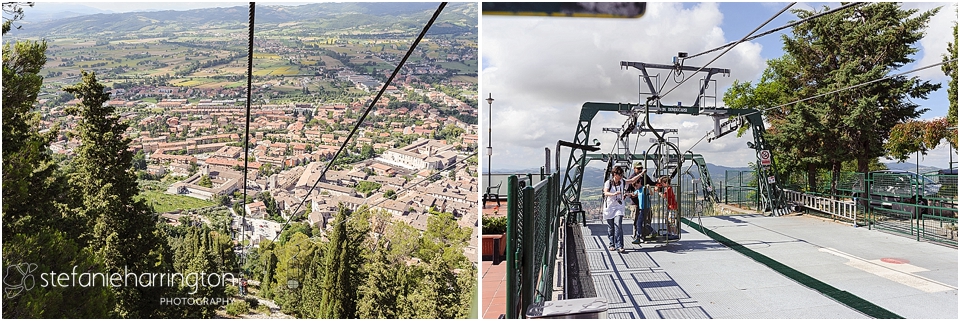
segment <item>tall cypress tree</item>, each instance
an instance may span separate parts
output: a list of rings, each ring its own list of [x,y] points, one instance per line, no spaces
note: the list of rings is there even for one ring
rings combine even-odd
[[[349,210],[341,206],[336,217],[327,250],[324,267],[325,272],[323,286],[324,292],[321,297],[320,312],[320,318],[343,319],[357,317],[357,302],[359,290],[359,286],[363,280],[364,249],[363,244],[369,224],[364,217],[363,210],[354,213],[354,219],[348,221]],[[365,223],[367,228],[363,228]]]
[[[372,253],[373,258],[364,268],[368,275],[365,281],[360,287],[360,299],[358,303],[358,317],[366,319],[395,319],[402,318],[399,302],[407,295],[403,282],[406,277],[405,273],[405,264],[393,264],[388,258],[385,250]]]
[[[71,183],[81,194],[82,206],[75,211],[86,223],[85,233],[81,234],[81,240],[87,242],[104,260],[110,272],[123,273],[130,271],[137,273],[162,272],[161,251],[161,241],[156,232],[157,216],[144,201],[133,198],[139,193],[135,173],[131,170],[132,152],[128,150],[130,139],[122,136],[128,125],[120,122],[113,107],[103,105],[110,98],[101,83],[97,82],[95,74],[82,71],[82,81],[63,90],[75,95],[81,101],[75,106],[67,109],[67,113],[80,117],[77,128],[81,144],[76,150],[75,167],[76,172],[71,174]],[[164,288],[154,287],[146,288],[127,286],[113,288],[117,299],[116,313],[119,317],[140,318],[163,316],[159,302]]]

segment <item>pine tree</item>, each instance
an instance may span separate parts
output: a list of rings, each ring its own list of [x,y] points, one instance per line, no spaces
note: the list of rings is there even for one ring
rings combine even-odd
[[[75,211],[85,222],[86,228],[80,239],[91,246],[104,260],[109,272],[135,271],[139,273],[162,272],[160,263],[162,244],[156,232],[157,217],[145,202],[134,198],[139,192],[135,174],[131,169],[132,153],[127,149],[131,140],[122,136],[128,125],[120,123],[113,107],[103,105],[110,98],[102,84],[98,83],[94,74],[83,71],[81,83],[63,89],[75,95],[80,101],[77,106],[66,109],[69,114],[79,116],[77,129],[81,144],[76,150],[75,166],[76,172],[71,174],[71,183],[81,194],[82,206]],[[162,314],[159,298],[164,294],[162,288],[116,287],[114,291],[117,299],[116,313],[121,318],[140,318],[153,317]]]
[[[2,138],[3,150],[3,228],[5,233],[14,234],[27,233],[31,229],[54,225],[57,218],[53,213],[59,213],[52,206],[53,195],[48,193],[54,185],[50,184],[56,168],[46,151],[52,138],[56,136],[55,131],[45,135],[38,133],[39,114],[33,111],[43,79],[39,74],[40,70],[46,62],[46,42],[18,41],[14,43],[6,42],[2,49],[3,62]],[[8,20],[4,25],[4,35],[9,28]]]
[[[744,95],[772,98],[776,102],[796,100],[830,92],[888,76],[894,70],[912,62],[910,55],[918,51],[914,44],[922,38],[927,24],[940,8],[920,13],[915,10],[902,10],[897,3],[872,3],[824,16],[794,27],[792,36],[783,36],[785,56],[771,62],[764,79],[753,91],[735,87],[725,95],[724,101],[742,99]],[[765,116],[771,125],[766,137],[774,147],[778,164],[784,168],[803,168],[812,182],[815,170],[827,168],[837,176],[844,161],[857,160],[859,172],[868,171],[870,161],[888,153],[883,143],[889,138],[894,125],[916,118],[925,111],[908,98],[923,98],[940,86],[916,78],[898,77],[766,112]],[[800,19],[812,16],[815,12],[795,9]],[[756,97],[745,101],[764,101]],[[759,108],[764,106],[738,106]]]
[[[947,122],[955,127],[952,131],[952,134],[949,139],[954,149],[958,146],[958,138],[956,126],[958,123],[958,111],[957,107],[958,101],[958,60],[958,55],[957,51],[958,43],[958,25],[955,23],[953,30],[953,41],[948,43],[948,53],[943,56],[943,61],[946,62],[951,60],[955,61],[942,65],[942,70],[950,79],[948,87],[949,110],[947,116]]]

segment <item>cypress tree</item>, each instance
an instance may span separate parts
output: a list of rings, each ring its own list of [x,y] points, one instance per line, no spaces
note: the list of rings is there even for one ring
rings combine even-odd
[[[134,198],[139,192],[135,174],[131,168],[133,153],[128,150],[130,139],[122,136],[128,125],[120,123],[113,107],[103,106],[110,96],[97,80],[95,74],[82,71],[82,81],[63,90],[75,95],[80,101],[76,106],[67,109],[67,113],[81,117],[76,128],[82,144],[76,149],[75,168],[76,172],[71,174],[71,183],[81,194],[82,206],[75,211],[87,226],[80,239],[89,244],[104,261],[110,273],[123,273],[128,270],[137,273],[163,272],[161,259],[162,243],[156,232],[157,217],[145,202]],[[164,287],[113,287],[117,300],[116,312],[119,317],[130,318],[144,318],[162,315],[160,301]]]
[[[72,224],[63,216],[62,177],[47,152],[50,140],[58,134],[56,129],[46,134],[38,133],[39,114],[33,111],[43,78],[38,73],[46,61],[46,42],[19,41],[5,43],[2,50],[2,171],[2,223],[5,234],[2,243],[2,255],[5,290],[3,297],[3,318],[110,318],[114,298],[111,292],[103,287],[41,287],[34,274],[46,271],[67,272],[75,266],[82,272],[96,273],[104,270],[103,263],[90,251],[77,244],[69,234],[63,231]],[[16,16],[3,22],[3,35],[11,30],[12,22],[22,17],[22,10],[16,3],[4,3],[4,12],[14,11]]]
[[[354,214],[354,220],[348,221],[349,210],[341,206],[337,214],[326,253],[324,268],[325,272],[323,286],[324,292],[321,297],[320,312],[320,318],[344,319],[357,317],[357,310],[358,288],[363,279],[363,243],[367,231],[363,224],[368,224],[361,210]]]

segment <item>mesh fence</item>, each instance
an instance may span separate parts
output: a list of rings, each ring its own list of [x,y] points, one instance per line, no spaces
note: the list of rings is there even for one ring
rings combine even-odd
[[[724,189],[722,197],[722,201],[727,204],[732,204],[737,205],[743,208],[757,209],[759,206],[758,189],[754,171],[726,171],[724,181]]]
[[[957,226],[957,176],[936,174],[920,175],[909,172],[874,172],[867,176],[865,180],[867,188],[861,199],[860,203],[870,219],[871,226],[880,229],[927,241],[953,246],[957,246],[956,230]]]
[[[506,301],[507,305],[506,318],[510,319],[514,319],[518,318],[519,314],[523,309],[522,294],[522,288],[529,285],[523,278],[523,274],[520,268],[523,266],[522,255],[525,249],[523,239],[524,232],[529,230],[524,224],[522,207],[521,204],[524,204],[524,194],[520,192],[519,181],[516,175],[511,175],[508,180],[507,190],[508,196],[508,230],[507,259],[508,263],[507,270],[507,296]]]
[[[785,180],[784,185],[787,189],[823,197],[832,200],[849,202],[856,200],[857,223],[914,238],[956,247],[957,243],[957,206],[958,200],[957,175],[940,172],[927,173],[922,175],[906,171],[879,171],[870,173],[842,172],[835,177],[828,172],[819,172],[817,188],[811,191],[806,183],[806,175],[792,175]],[[752,208],[756,203],[756,189],[753,182],[753,172],[727,171],[723,183],[722,202]],[[805,211],[814,215],[818,214],[832,216],[836,213],[819,212],[815,209]],[[836,192],[831,194],[830,187],[836,178]]]
[[[536,303],[549,299],[552,294],[552,284],[556,251],[556,229],[560,226],[554,223],[559,216],[555,214],[553,206],[554,200],[550,197],[554,195],[553,184],[556,179],[550,179],[542,181],[532,188],[533,200],[533,206],[528,214],[533,215],[534,224],[534,243],[530,244],[533,248],[533,256],[531,261],[525,263],[531,264],[533,269],[532,274],[526,278],[537,288],[531,302]]]
[[[558,209],[559,199],[559,175],[554,175],[539,181],[533,186],[529,186],[515,176],[508,178],[508,200],[515,201],[508,205],[512,211],[508,213],[508,222],[514,222],[514,227],[508,226],[508,231],[515,231],[508,238],[508,261],[513,263],[508,266],[507,318],[521,318],[525,310],[530,304],[542,302],[551,298],[553,289],[552,283],[558,249],[558,232],[560,224]]]

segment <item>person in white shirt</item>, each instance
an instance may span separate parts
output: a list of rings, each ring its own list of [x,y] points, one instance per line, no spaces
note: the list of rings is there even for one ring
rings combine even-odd
[[[625,189],[626,185],[623,176],[623,169],[617,165],[612,171],[612,179],[605,181],[603,193],[605,195],[603,216],[607,223],[608,227],[609,251],[615,251],[624,252],[622,225],[622,221],[625,210],[624,200],[626,197]]]

